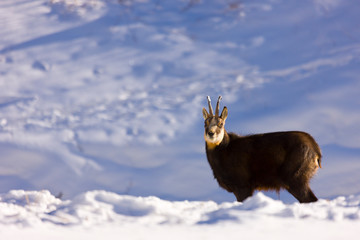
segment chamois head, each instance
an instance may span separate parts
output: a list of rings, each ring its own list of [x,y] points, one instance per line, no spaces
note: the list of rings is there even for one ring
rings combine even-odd
[[[202,111],[205,122],[205,130],[204,137],[208,147],[212,148],[215,147],[221,143],[223,139],[225,131],[224,127],[226,118],[227,118],[228,112],[227,107],[225,106],[222,111],[221,115],[219,117],[219,104],[222,97],[220,96],[219,96],[216,107],[215,112],[215,116],[213,113],[213,109],[212,109],[210,97],[209,96],[207,97],[209,109],[209,114],[205,108],[204,107]]]

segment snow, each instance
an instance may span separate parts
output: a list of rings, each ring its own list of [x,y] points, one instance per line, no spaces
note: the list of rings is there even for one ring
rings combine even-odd
[[[354,238],[357,234],[360,223],[360,196],[339,197],[330,201],[324,200],[309,204],[285,204],[278,200],[274,200],[261,193],[257,194],[243,203],[229,202],[218,204],[212,201],[168,201],[153,197],[138,197],[126,195],[121,195],[104,191],[94,191],[83,193],[70,200],[61,200],[51,195],[49,191],[33,191],[13,190],[0,196],[0,221],[1,225],[0,231],[8,236],[21,236],[27,234],[38,239],[55,238],[77,239],[82,236],[93,240],[102,237],[112,237],[118,235],[130,239],[152,239],[174,237],[174,239],[180,239],[186,236],[192,239],[204,238],[211,239],[227,235],[232,239],[238,238],[238,233],[243,237],[252,239],[269,234],[285,239],[290,236],[294,239],[300,239],[304,237],[304,233],[322,239],[334,239],[347,236]],[[301,235],[291,235],[296,233]]]
[[[327,0],[292,1],[279,0],[233,1],[212,0],[206,1],[178,0],[173,1],[145,0],[1,0],[0,5],[0,189],[1,196],[0,237],[19,239],[30,235],[38,239],[79,238],[96,239],[118,235],[133,239],[156,238],[183,238],[188,234],[192,239],[237,238],[242,235],[249,239],[272,236],[279,239],[302,238],[309,235],[324,239],[355,238],[359,223],[360,161],[360,132],[359,63],[360,57],[359,5],[351,1]],[[301,130],[311,133],[321,146],[323,155],[322,168],[310,183],[320,202],[301,205],[286,191],[258,193],[243,204],[234,203],[234,196],[219,188],[213,177],[204,152],[202,108],[208,95],[215,99],[221,94],[229,110],[226,129],[242,134],[289,130]]]

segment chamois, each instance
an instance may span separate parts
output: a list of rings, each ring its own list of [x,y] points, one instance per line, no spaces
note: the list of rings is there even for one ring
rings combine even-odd
[[[321,152],[319,147],[315,140],[307,133],[298,131],[276,132],[242,136],[232,133],[228,133],[224,127],[226,119],[228,115],[228,110],[226,105],[219,116],[219,104],[221,97],[219,95],[214,116],[210,98],[208,97],[209,114],[204,107],[202,111],[205,122],[205,131],[204,135],[206,148],[206,155],[214,176],[220,186],[226,190],[235,194],[237,201],[241,202],[252,195],[255,190],[276,190],[285,189],[297,199],[301,203],[305,203],[317,201],[317,198],[309,186],[309,181],[314,175],[319,167],[321,167]]]

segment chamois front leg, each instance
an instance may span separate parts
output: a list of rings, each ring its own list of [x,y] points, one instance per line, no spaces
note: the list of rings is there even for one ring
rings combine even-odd
[[[238,202],[242,202],[249,197],[253,195],[253,190],[251,188],[247,187],[242,187],[244,188],[238,188],[233,192],[235,195]]]
[[[309,184],[299,183],[294,183],[289,186],[288,191],[290,193],[301,203],[307,203],[314,202],[318,200],[317,198],[308,185]]]

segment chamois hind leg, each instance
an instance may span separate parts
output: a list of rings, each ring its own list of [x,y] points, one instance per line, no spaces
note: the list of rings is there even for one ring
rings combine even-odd
[[[318,200],[317,198],[310,188],[307,183],[293,183],[287,188],[288,192],[292,194],[300,203],[307,203],[314,202]]]
[[[308,147],[304,147],[293,150],[289,155],[287,160],[287,164],[281,169],[283,177],[283,181],[289,193],[290,193],[301,203],[305,203],[314,202],[318,200],[314,193],[312,191],[309,186],[309,181],[315,173],[316,167],[313,166],[314,162],[312,157],[307,157],[304,152],[309,151]]]
[[[243,188],[237,188],[234,192],[235,195],[238,202],[242,202],[247,198],[253,195],[253,190],[251,188],[245,187]]]

